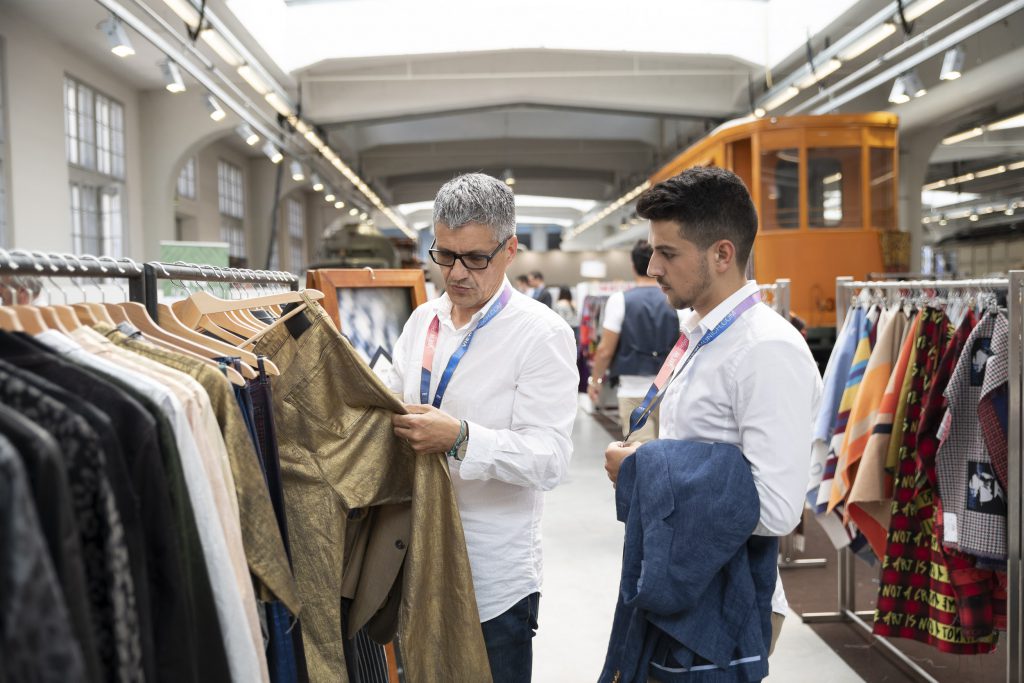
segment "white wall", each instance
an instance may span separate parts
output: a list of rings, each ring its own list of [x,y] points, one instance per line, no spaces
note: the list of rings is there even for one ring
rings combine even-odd
[[[124,106],[125,121],[126,170],[124,204],[126,254],[134,258],[142,258],[141,153],[138,92],[112,77],[98,64],[58,42],[41,28],[0,4],[0,32],[6,45],[7,112],[9,147],[8,172],[11,191],[9,223],[10,243],[14,248],[69,252],[72,248],[63,102],[63,80],[66,73],[117,100]]]

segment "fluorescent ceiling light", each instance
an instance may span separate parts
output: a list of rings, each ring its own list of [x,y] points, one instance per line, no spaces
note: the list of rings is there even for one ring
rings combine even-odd
[[[172,93],[178,93],[186,91],[186,87],[182,78],[180,70],[176,63],[168,59],[166,59],[159,64],[165,80],[165,88]]]
[[[294,181],[301,181],[305,179],[305,175],[303,170],[302,165],[299,161],[293,160],[290,165],[291,174]]]
[[[887,22],[876,27],[857,40],[838,54],[839,59],[846,62],[854,59],[873,47],[886,38],[893,34],[896,30],[895,24]]]
[[[990,168],[978,171],[974,173],[975,178],[983,178],[1001,174],[1006,172],[1007,168],[1004,164],[999,166]]]
[[[226,39],[213,29],[206,29],[200,35],[210,48],[225,62],[232,67],[236,68],[243,65],[244,61],[240,55],[227,43]]]
[[[976,137],[980,136],[984,133],[984,129],[981,127],[976,127],[969,130],[958,133],[947,137],[942,140],[942,145],[952,145]]]
[[[940,80],[949,81],[957,79],[961,77],[965,61],[965,53],[964,49],[960,44],[946,51],[940,71]]]
[[[940,189],[946,187],[947,183],[946,180],[940,180],[932,183],[926,184],[922,186],[922,191],[931,191]]]
[[[989,130],[1001,130],[1019,127],[1024,127],[1024,112],[989,124],[985,128]]]
[[[269,140],[263,145],[262,150],[266,156],[270,159],[272,163],[277,164],[283,160],[283,155]]]
[[[214,97],[210,94],[206,94],[204,97],[204,102],[209,113],[210,118],[215,121],[221,121],[226,117],[226,113]]]
[[[789,86],[768,100],[765,101],[762,106],[765,110],[770,111],[775,109],[787,102],[797,95],[801,91],[795,86]]]
[[[944,0],[918,0],[903,9],[903,17],[909,22],[915,20],[940,4]]]
[[[947,181],[949,185],[954,185],[969,181],[974,180],[976,174],[972,173],[967,173],[962,175],[951,178]]]
[[[199,22],[199,14],[195,7],[187,0],[164,0],[165,4],[188,25],[193,28],[197,26]]]
[[[823,184],[833,184],[841,181],[843,176],[841,172],[837,172],[833,174],[825,177],[824,177],[822,181]]]
[[[267,84],[251,66],[244,64],[238,68],[237,73],[258,93],[264,96],[270,92],[270,88]]]
[[[1007,165],[1007,170],[1010,171],[1024,169],[1024,161],[1020,161]]]
[[[838,70],[842,65],[839,59],[828,59],[824,64],[817,65],[813,70],[808,73],[806,77],[797,83],[797,87],[803,89],[811,86]]]
[[[241,138],[245,141],[247,145],[252,146],[259,142],[260,138],[258,134],[246,123],[243,123],[236,127],[236,131]]]
[[[118,17],[111,13],[109,17],[97,26],[105,34],[112,53],[119,57],[123,58],[134,55],[135,51],[124,26]]]
[[[265,95],[265,99],[280,115],[287,117],[293,113],[289,104],[280,96],[274,92],[270,92]]]
[[[316,173],[312,173],[310,178],[312,187],[313,190],[319,192],[324,189],[324,185],[321,179]]]

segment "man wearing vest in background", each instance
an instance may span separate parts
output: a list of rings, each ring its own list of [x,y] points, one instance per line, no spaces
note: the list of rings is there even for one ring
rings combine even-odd
[[[646,274],[653,251],[649,243],[642,239],[632,248],[631,257],[636,279],[636,287],[628,291],[613,294],[607,302],[602,323],[602,337],[595,354],[592,373],[588,381],[588,395],[596,405],[610,364],[611,375],[619,380],[617,395],[623,437],[629,432],[629,416],[640,404],[665,360],[679,336],[680,329],[678,313],[670,305],[654,278]],[[656,409],[642,429],[634,433],[634,440],[643,442],[658,437],[658,413]]]

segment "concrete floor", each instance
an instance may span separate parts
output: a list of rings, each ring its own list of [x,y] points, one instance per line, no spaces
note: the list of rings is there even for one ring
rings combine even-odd
[[[587,412],[590,403],[584,399],[574,427],[575,451],[569,477],[555,490],[546,495],[544,523],[545,583],[540,607],[539,630],[534,642],[534,682],[539,683],[594,683],[603,665],[618,586],[623,529],[615,519],[613,490],[603,470],[603,451],[610,439],[607,431]],[[794,615],[786,620],[776,651],[770,661],[770,681],[793,683],[828,681],[832,683],[855,683],[863,680],[808,627]]]

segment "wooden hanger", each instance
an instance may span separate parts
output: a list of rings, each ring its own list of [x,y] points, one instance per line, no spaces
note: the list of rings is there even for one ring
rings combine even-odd
[[[51,328],[57,330],[66,335],[70,335],[70,330],[52,306],[40,306],[38,309],[40,314],[47,325]]]
[[[149,315],[144,305],[136,302],[126,302],[119,304],[107,304],[109,306],[118,308],[126,321],[137,329],[150,341],[170,350],[202,360],[207,363],[216,366],[218,362],[211,360],[224,354],[205,345],[173,334],[156,324]],[[240,386],[245,386],[245,377],[233,368],[228,367],[227,375],[233,384]],[[251,378],[255,378],[258,374],[253,370]]]
[[[0,306],[0,329],[11,331],[23,332],[25,331],[15,311],[6,306]]]
[[[158,325],[165,331],[177,336],[194,342],[207,348],[214,357],[240,357],[243,363],[242,370],[243,375],[251,379],[257,377],[258,358],[255,354],[239,350],[233,346],[222,341],[208,337],[185,325],[176,317],[172,308],[167,303],[158,303]],[[268,374],[281,374],[276,365],[265,361],[265,367]],[[273,373],[269,367],[273,365]]]
[[[29,305],[16,305],[9,307],[14,311],[20,322],[25,332],[32,335],[36,335],[50,328],[41,315],[38,307]]]

